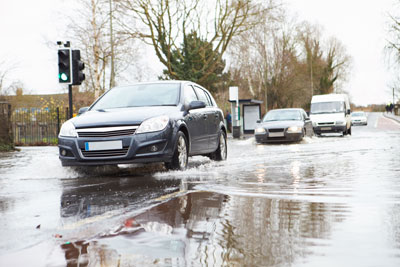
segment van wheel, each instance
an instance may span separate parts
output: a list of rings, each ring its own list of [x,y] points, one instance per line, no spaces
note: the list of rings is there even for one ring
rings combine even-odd
[[[177,135],[178,135],[177,141],[174,152],[171,162],[167,162],[165,163],[165,167],[169,170],[183,170],[187,168],[188,162],[188,148],[186,136],[180,131],[179,131]]]
[[[218,147],[215,152],[209,154],[210,159],[218,161],[223,161],[227,159],[227,146],[226,135],[224,131],[221,131],[220,134],[219,139],[219,143]]]

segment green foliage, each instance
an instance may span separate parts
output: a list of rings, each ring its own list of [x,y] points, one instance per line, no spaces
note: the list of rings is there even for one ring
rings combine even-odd
[[[203,86],[211,91],[216,92],[218,88],[218,84],[227,78],[223,73],[225,66],[225,62],[222,58],[222,55],[217,51],[213,50],[212,44],[200,38],[195,31],[194,31],[189,34],[185,35],[183,43],[180,49],[172,50],[171,61],[171,68],[162,70],[164,75],[161,79],[168,79],[187,80],[195,82]]]
[[[0,152],[4,152],[13,151],[15,150],[14,144],[10,143],[6,144],[0,143]]]

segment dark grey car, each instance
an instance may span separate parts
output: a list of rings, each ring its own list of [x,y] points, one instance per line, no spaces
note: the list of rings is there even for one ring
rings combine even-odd
[[[215,160],[225,160],[227,156],[226,129],[222,112],[217,106],[211,94],[204,88],[194,83],[186,81],[159,81],[161,82],[140,83],[129,86],[117,87],[109,90],[103,95],[82,114],[65,122],[61,128],[59,136],[59,157],[63,166],[96,165],[159,162],[164,162],[167,169],[183,169],[187,167],[188,157],[195,155],[205,155]]]
[[[262,121],[258,121],[255,131],[255,136],[256,142],[260,143],[269,142],[293,142],[302,140],[304,136],[308,135],[309,136],[313,135],[312,123],[304,110],[299,108],[288,108],[284,109],[278,109],[270,110],[264,117]]]

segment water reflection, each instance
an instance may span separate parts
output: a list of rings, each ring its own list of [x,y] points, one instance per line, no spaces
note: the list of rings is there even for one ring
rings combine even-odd
[[[107,263],[114,266],[121,264],[138,266],[150,264],[174,266],[190,266],[194,265],[209,266],[273,266],[292,263],[306,255],[312,253],[312,248],[318,240],[327,240],[331,234],[333,225],[345,219],[349,208],[344,204],[307,202],[279,199],[259,198],[239,196],[231,196],[208,192],[192,192],[160,204],[143,213],[128,219],[123,222],[118,230],[110,232],[95,240],[89,242],[89,259],[105,260],[99,265]],[[102,254],[105,258],[90,256],[91,253]],[[95,247],[92,253],[91,247]],[[75,257],[75,261],[81,260]]]
[[[72,221],[76,221],[90,217],[100,215],[110,211],[116,211],[120,213],[125,209],[129,208],[132,209],[136,205],[152,199],[162,195],[166,192],[174,192],[179,191],[182,181],[173,179],[165,180],[157,180],[150,176],[143,177],[121,177],[110,177],[83,179],[76,179],[65,181],[61,198],[61,204],[60,215],[64,222]]]

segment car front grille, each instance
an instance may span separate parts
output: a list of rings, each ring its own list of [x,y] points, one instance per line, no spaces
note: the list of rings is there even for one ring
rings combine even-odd
[[[124,136],[133,135],[138,127],[139,126],[122,126],[118,127],[111,127],[95,128],[77,129],[78,136],[81,137],[100,138],[109,137]]]
[[[284,132],[284,128],[274,128],[272,129],[268,129],[269,132]]]
[[[125,147],[121,149],[109,150],[103,150],[91,151],[87,151],[82,149],[81,151],[84,157],[90,158],[103,157],[113,157],[124,156],[127,154],[129,147]]]
[[[321,122],[317,124],[320,126],[329,126],[334,125],[334,122]]]

